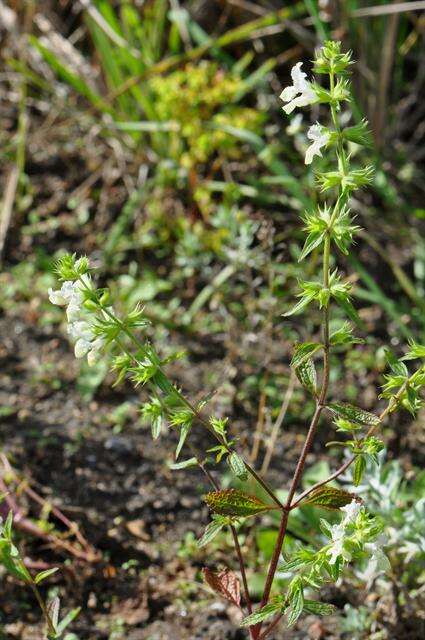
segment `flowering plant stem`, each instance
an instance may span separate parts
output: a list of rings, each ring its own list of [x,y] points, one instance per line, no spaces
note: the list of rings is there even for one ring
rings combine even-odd
[[[242,585],[235,574],[228,569],[218,572],[205,568],[204,579],[214,591],[242,609],[239,595],[242,588],[248,615],[241,623],[249,632],[251,640],[266,640],[285,614],[288,626],[293,626],[303,612],[324,615],[332,613],[333,605],[309,598],[325,584],[338,581],[347,563],[369,557],[372,572],[388,570],[388,562],[382,550],[382,532],[385,524],[367,512],[359,496],[330,484],[353,464],[353,484],[358,487],[369,461],[376,464],[384,443],[374,435],[386,417],[401,406],[414,414],[421,405],[420,391],[425,384],[425,365],[410,375],[404,360],[425,359],[425,346],[412,343],[408,352],[399,360],[389,352],[387,357],[390,368],[381,396],[389,400],[386,408],[378,415],[347,403],[333,402],[329,399],[331,350],[335,346],[350,346],[363,341],[353,336],[353,328],[347,321],[335,329],[340,322],[336,313],[330,314],[336,305],[358,325],[360,320],[350,300],[350,282],[344,282],[335,267],[334,247],[347,255],[357,229],[350,214],[350,196],[353,191],[369,183],[373,174],[373,167],[353,168],[346,144],[368,145],[370,136],[365,121],[350,127],[341,128],[339,117],[342,103],[350,100],[348,68],[351,63],[350,54],[341,53],[340,43],[327,42],[316,55],[314,71],[328,76],[328,88],[308,82],[299,62],[291,71],[293,85],[285,88],[281,95],[286,113],[317,102],[329,106],[331,124],[329,128],[316,123],[310,127],[307,136],[311,143],[306,151],[305,162],[310,164],[315,156],[322,157],[322,148],[333,148],[333,170],[315,172],[321,192],[330,192],[333,204],[325,203],[304,215],[307,238],[300,254],[300,261],[320,246],[322,259],[322,275],[319,281],[301,281],[300,299],[285,316],[300,313],[315,301],[320,310],[320,341],[296,344],[291,364],[292,371],[314,399],[314,410],[284,502],[254,467],[242,458],[227,430],[227,419],[203,413],[210,396],[194,404],[167,377],[164,366],[170,359],[162,360],[147,339],[140,339],[138,332],[149,324],[140,306],[120,319],[109,304],[109,289],[95,289],[90,277],[88,258],[63,257],[57,264],[57,271],[63,282],[62,289],[48,292],[52,303],[67,306],[68,330],[75,339],[75,354],[92,364],[103,349],[109,348],[113,357],[113,370],[117,372],[117,383],[129,377],[136,386],[142,385],[150,391],[150,402],[143,404],[142,415],[150,420],[153,439],[159,438],[164,418],[179,434],[175,460],[186,445],[193,457],[169,466],[176,470],[197,464],[213,489],[203,498],[214,515],[198,544],[205,546],[226,526],[230,529],[237,557]],[[254,610],[248,584],[247,561],[238,538],[239,521],[275,510],[280,511],[280,522],[265,580],[260,606]],[[324,411],[332,416],[336,429],[352,439],[328,443],[348,448],[352,455],[331,476],[296,495]],[[313,549],[306,543],[287,561],[282,556],[291,511],[305,504],[344,512],[340,523],[332,524],[321,517],[320,530],[327,541],[320,549]],[[226,460],[234,476],[242,483],[250,476],[271,500],[269,504],[238,489],[223,489],[210,465],[219,463]],[[200,452],[188,438],[194,423],[199,424],[215,438],[217,446]],[[284,594],[272,594],[279,563],[283,563],[284,573],[292,576]],[[314,358],[321,352],[321,380],[318,386]],[[278,420],[283,419],[286,403],[285,399]],[[215,462],[209,455],[215,453]]]

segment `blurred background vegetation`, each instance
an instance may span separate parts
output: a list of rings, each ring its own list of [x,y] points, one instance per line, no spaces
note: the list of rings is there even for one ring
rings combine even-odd
[[[64,508],[81,507],[84,515],[76,517],[118,573],[115,585],[103,583],[106,569],[83,569],[80,594],[88,609],[79,637],[125,638],[129,628],[149,629],[135,638],[161,638],[162,626],[171,638],[178,610],[163,614],[173,597],[168,592],[139,605],[147,615],[120,624],[119,607],[140,592],[152,565],[164,578],[166,551],[161,547],[153,554],[135,545],[126,524],[147,517],[150,539],[165,527],[160,505],[129,510],[125,490],[108,503],[108,490],[98,486],[103,474],[116,471],[132,444],[142,449],[143,466],[159,476],[150,489],[158,495],[169,480],[162,452],[149,451],[134,392],[126,388],[111,393],[104,363],[90,370],[73,362],[59,312],[47,302],[52,263],[64,250],[87,254],[115,295],[117,307],[125,310],[141,299],[152,322],[151,333],[166,355],[181,348],[188,354],[175,368],[175,378],[194,396],[219,388],[215,402],[228,416],[255,464],[280,484],[290,473],[279,460],[291,458],[311,406],[291,376],[288,366],[292,341],[306,339],[318,328],[315,315],[289,322],[280,316],[292,299],[300,271],[297,262],[303,238],[299,215],[315,205],[314,172],[304,165],[306,115],[284,116],[278,96],[289,80],[291,66],[302,59],[307,70],[315,48],[327,38],[340,39],[356,60],[352,121],[370,120],[374,146],[366,153],[377,168],[374,183],[351,203],[362,228],[355,253],[342,262],[353,281],[366,344],[335,357],[332,393],[349,401],[359,397],[366,410],[373,400],[385,367],[384,343],[401,353],[408,338],[425,339],[424,143],[425,131],[424,2],[364,2],[360,0],[131,0],[13,0],[0,2],[2,197],[0,216],[0,329],[2,335],[1,446],[27,479],[40,484],[43,496],[53,494]],[[333,597],[342,613],[331,629],[308,627],[309,637],[380,638],[422,638],[425,631],[420,605],[425,577],[412,558],[424,558],[425,543],[413,512],[425,480],[416,470],[425,459],[423,415],[413,424],[407,416],[386,428],[389,462],[374,484],[375,502],[396,532],[410,520],[410,549],[401,552],[400,539],[393,535],[394,575],[374,587],[367,599],[357,592],[356,575]],[[196,605],[193,584],[200,559],[192,544],[201,516],[175,498],[166,521],[171,540],[183,538],[177,556],[192,559],[193,575],[176,578],[174,587],[185,610]],[[11,624],[17,614],[31,618],[31,604],[16,599],[2,614],[6,637],[27,637]],[[258,540],[256,560],[260,574],[276,531],[271,520]],[[310,482],[327,473],[319,440]],[[40,513],[25,499],[21,505],[30,517],[50,527],[49,513]],[[106,590],[105,603],[88,606],[97,581]],[[314,528],[314,514],[300,515],[299,532]],[[126,468],[140,485],[138,456]],[[79,472],[85,489],[77,492],[72,478]],[[29,556],[40,555],[39,546],[27,540]],[[280,425],[285,398],[288,402],[283,436]],[[392,476],[393,497],[381,498]],[[12,597],[13,585],[6,585],[2,600]],[[101,447],[90,463],[86,449]],[[224,636],[224,620],[211,637]],[[95,500],[100,500],[99,513],[89,514]],[[317,257],[313,253],[308,270],[315,272]],[[41,455],[46,446],[53,447],[54,455]],[[186,637],[196,638],[189,623]],[[108,537],[112,521],[118,532]],[[325,426],[321,442],[332,432]]]

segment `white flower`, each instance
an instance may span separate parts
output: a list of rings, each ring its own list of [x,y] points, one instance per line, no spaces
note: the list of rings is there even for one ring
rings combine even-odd
[[[342,556],[346,561],[350,561],[352,557],[351,553],[347,551],[344,547],[345,530],[344,519],[340,524],[334,525],[331,528],[332,544],[327,552],[330,556],[329,564],[335,564],[338,558],[338,557]]]
[[[51,288],[48,289],[49,299],[53,304],[63,306],[69,303],[77,297],[82,295],[76,291],[76,283],[69,281],[65,281],[62,285],[60,290],[56,290],[56,291]]]
[[[324,131],[320,124],[316,123],[317,124],[311,126],[307,132],[307,136],[312,142],[306,151],[305,160],[305,164],[310,165],[315,155],[322,157],[321,148],[325,146],[328,142],[330,137],[328,132]]]
[[[71,322],[68,326],[67,330],[71,337],[76,340],[80,338],[83,338],[89,341],[93,339],[93,333],[89,323],[83,320],[76,320],[78,321]]]
[[[74,351],[76,359],[77,358],[81,358],[83,357],[90,351],[91,347],[91,342],[88,340],[84,338],[79,338],[76,342],[74,346]]]
[[[91,343],[91,347],[88,353],[87,354],[87,361],[89,366],[93,366],[96,363],[99,356],[99,353],[102,348],[104,344],[104,339],[100,337],[95,340]]]
[[[62,306],[67,304],[67,301],[64,297],[61,290],[53,290],[52,288],[48,288],[48,293],[49,299],[52,304]]]
[[[354,498],[350,503],[341,508],[340,510],[346,512],[342,523],[344,526],[355,521],[359,513],[361,508],[361,504],[357,501]]]
[[[361,578],[366,581],[368,586],[370,586],[374,579],[381,573],[392,569],[390,563],[382,548],[385,544],[386,540],[386,536],[381,536],[374,542],[365,544],[364,549],[367,552],[371,554],[366,568],[360,575]]]
[[[299,62],[292,68],[291,73],[293,83],[294,84],[285,88],[280,95],[281,100],[288,103],[282,108],[288,115],[297,107],[304,107],[317,101],[317,96],[310,83],[306,79],[306,74],[301,71],[302,62]]]

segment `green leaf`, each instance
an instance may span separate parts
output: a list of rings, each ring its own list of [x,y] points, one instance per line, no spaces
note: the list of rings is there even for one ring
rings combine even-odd
[[[355,486],[359,486],[361,482],[366,466],[366,461],[363,455],[358,455],[355,460],[354,464],[353,473],[353,482]]]
[[[303,585],[301,580],[297,579],[296,585],[292,589],[290,588],[289,596],[290,600],[290,609],[287,621],[287,626],[290,627],[294,625],[302,613],[304,605],[304,600]]]
[[[176,449],[175,456],[176,460],[177,460],[188,434],[189,434],[192,425],[192,421],[188,421],[190,422],[183,423],[181,426],[180,431],[179,441]]]
[[[356,496],[344,490],[329,486],[322,486],[312,491],[306,499],[301,504],[303,505],[308,504],[322,507],[333,510],[337,510],[351,502]]]
[[[229,524],[229,519],[221,516],[214,515],[212,520],[207,526],[204,533],[197,543],[199,548],[203,547],[210,543],[218,534],[222,529],[225,525]]]
[[[352,334],[352,327],[349,322],[344,322],[344,324],[330,335],[330,344],[336,346],[336,345],[359,344],[363,343],[365,341],[363,339],[354,337]]]
[[[321,343],[307,342],[309,343],[301,343],[296,345],[292,359],[290,365],[292,368],[296,368],[301,365],[323,346]]]
[[[79,614],[81,610],[81,606],[73,609],[63,618],[61,622],[57,625],[58,637],[62,637],[61,636],[65,630],[69,625]]]
[[[298,379],[303,386],[314,395],[317,389],[317,376],[315,366],[313,361],[310,357],[294,370]]]
[[[247,469],[243,460],[236,452],[232,452],[228,458],[228,462],[231,469],[235,476],[241,480],[245,481],[248,477]]]
[[[282,313],[283,317],[288,317],[292,315],[296,314],[302,311],[305,307],[309,305],[316,295],[312,293],[308,295],[303,295],[300,300],[292,309],[288,311],[283,314]]]
[[[327,407],[340,417],[358,424],[370,426],[377,426],[380,422],[379,417],[374,414],[347,403],[330,403]]]
[[[255,625],[271,617],[276,613],[281,612],[283,607],[283,600],[279,600],[278,602],[271,602],[266,605],[261,609],[251,614],[244,619],[241,624],[242,627],[250,627]]]
[[[343,418],[337,418],[334,422],[337,428],[336,430],[339,432],[354,432],[362,429],[362,425],[351,422]]]
[[[399,361],[391,350],[387,348],[385,350],[386,358],[393,374],[401,377],[406,378],[410,375],[406,366],[403,362]]]
[[[336,293],[338,294],[334,294],[334,297],[337,303],[345,312],[349,318],[359,326],[363,326],[362,320],[360,318],[356,310],[346,295]]]
[[[34,580],[36,584],[39,584],[46,579],[58,571],[57,567],[49,569],[48,569],[44,571],[40,572],[36,575]]]
[[[425,345],[418,344],[413,340],[409,340],[409,345],[410,349],[402,359],[402,360],[425,359]]]
[[[31,576],[22,561],[18,550],[9,539],[0,538],[0,564],[2,564],[11,575],[27,583],[31,583],[32,579]]]
[[[245,517],[252,516],[276,508],[275,507],[264,503],[254,496],[246,494],[244,492],[234,489],[225,489],[227,490],[214,491],[209,493],[204,496],[205,501],[213,512],[224,516]]]
[[[317,247],[321,244],[324,238],[325,234],[324,232],[320,233],[316,232],[311,232],[307,237],[304,246],[300,255],[297,262],[300,262],[306,257]]]
[[[10,541],[12,537],[13,514],[13,513],[12,509],[10,509],[7,516],[6,520],[2,528],[2,534],[6,539]]]
[[[336,611],[336,607],[334,605],[311,600],[304,600],[304,612],[311,613],[317,615],[332,615]]]
[[[158,439],[161,433],[163,424],[163,419],[161,415],[158,416],[154,417],[153,416],[151,423],[151,431],[153,440],[154,440]]]
[[[153,398],[150,402],[146,402],[142,407],[141,412],[142,417],[150,421],[151,427],[152,436],[154,440],[158,439],[161,433],[163,424],[163,418],[162,414],[163,410],[160,402],[157,398]]]
[[[179,470],[188,468],[193,467],[198,465],[198,461],[196,457],[192,457],[192,458],[186,460],[179,463],[169,463],[168,467],[172,470]]]

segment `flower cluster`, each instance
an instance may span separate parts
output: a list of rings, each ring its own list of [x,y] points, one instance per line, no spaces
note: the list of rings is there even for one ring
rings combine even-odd
[[[358,500],[354,500],[340,509],[346,513],[340,523],[333,525],[328,525],[326,533],[331,539],[330,544],[325,547],[326,554],[329,558],[329,564],[334,565],[341,562],[351,562],[359,552],[367,555],[367,564],[365,570],[358,575],[369,584],[381,571],[387,571],[390,567],[388,559],[382,549],[386,541],[386,537],[381,533],[382,527],[381,523],[369,515]]]
[[[56,290],[49,288],[48,293],[50,302],[55,305],[66,306],[66,312],[68,323],[68,332],[74,342],[74,351],[76,358],[82,358],[87,355],[87,361],[90,367],[97,361],[99,353],[104,345],[104,338],[96,335],[94,328],[86,318],[84,312],[85,292],[92,290],[92,284],[89,276],[86,272],[88,268],[88,262],[86,258],[82,258],[74,262],[75,272],[64,270],[65,276],[71,278],[68,280],[64,280],[60,289]]]
[[[301,70],[302,62],[298,62],[291,70],[292,85],[285,88],[280,95],[281,100],[287,103],[283,108],[286,114],[290,114],[296,107],[303,107],[312,104],[318,100],[317,95],[312,86],[306,79],[307,77],[305,73]]]
[[[328,554],[330,557],[330,564],[335,564],[340,556],[349,563],[352,558],[352,554],[344,545],[347,534],[348,525],[351,525],[356,519],[361,510],[361,506],[360,502],[355,500],[340,509],[346,513],[340,523],[331,526],[330,531],[332,542],[328,550]]]

